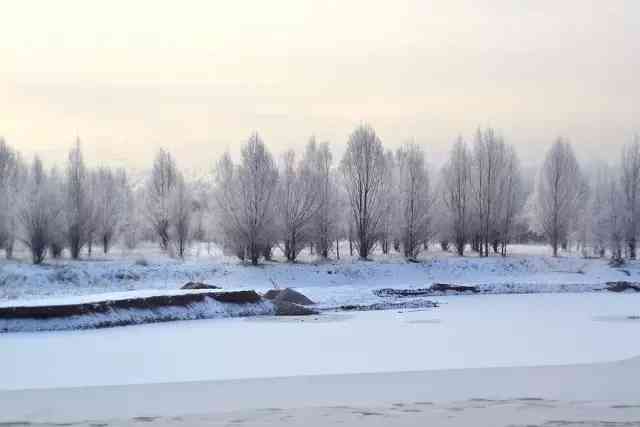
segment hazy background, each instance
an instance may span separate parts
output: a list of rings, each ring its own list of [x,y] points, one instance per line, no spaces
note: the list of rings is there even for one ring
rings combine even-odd
[[[38,151],[46,161],[62,161],[76,135],[80,136],[88,162],[146,168],[158,146],[169,148],[183,168],[208,168],[223,150],[235,151],[255,129],[275,152],[303,145],[311,134],[331,142],[339,156],[350,131],[363,120],[372,124],[387,147],[394,147],[411,138],[426,145],[434,163],[440,161],[458,133],[470,137],[478,125],[492,125],[518,147],[525,163],[540,161],[544,150],[558,134],[570,138],[582,159],[597,154],[612,159],[640,126],[640,1],[555,1],[477,0],[461,1],[201,1],[20,1],[3,1],[0,28],[0,135],[29,157]]]

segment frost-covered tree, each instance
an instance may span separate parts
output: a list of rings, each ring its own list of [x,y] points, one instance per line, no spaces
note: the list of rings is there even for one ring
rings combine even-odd
[[[117,233],[124,210],[124,190],[123,186],[126,181],[126,172],[122,170],[114,172],[110,168],[102,167],[95,172],[95,183],[93,196],[95,209],[96,236],[102,247],[103,253],[107,254]]]
[[[582,174],[571,145],[562,139],[558,139],[547,153],[543,164],[538,176],[535,199],[536,219],[552,248],[554,257],[558,255],[558,250],[568,238],[574,216],[579,206],[583,182]]]
[[[605,213],[605,225],[608,235],[612,260],[621,260],[623,257],[623,248],[625,241],[626,221],[625,202],[626,202],[619,176],[612,167],[605,167],[604,181],[602,184],[604,188],[606,204]]]
[[[49,203],[53,212],[56,212],[52,219],[51,231],[49,235],[49,253],[52,258],[60,258],[67,243],[65,209],[66,202],[65,183],[65,178],[60,172],[58,168],[54,166],[47,177],[48,181],[47,190],[49,193]]]
[[[275,219],[274,205],[278,180],[278,171],[270,153],[257,133],[254,133],[242,148],[240,165],[234,165],[229,155],[225,154],[218,162],[215,171],[215,184],[214,197],[216,204],[218,230],[222,235],[222,244],[225,249],[231,251],[241,259],[249,258],[253,265],[257,265],[259,260],[271,247],[274,241]]]
[[[441,171],[440,190],[445,211],[440,214],[450,219],[447,227],[443,227],[447,232],[446,239],[451,238],[455,245],[458,255],[463,256],[468,239],[471,209],[471,167],[472,163],[470,150],[462,138],[458,138],[450,153],[448,161]]]
[[[481,256],[489,256],[489,249],[492,244],[497,252],[497,240],[496,236],[498,213],[500,209],[502,200],[501,185],[505,176],[506,154],[506,146],[503,140],[496,135],[494,130],[490,128],[483,131],[478,129],[473,149],[472,185],[475,217],[478,221],[477,235],[480,239],[479,251]]]
[[[336,182],[336,178],[332,169],[332,155],[328,143],[316,144],[314,140],[309,143],[309,150],[313,152],[313,157],[312,166],[317,179],[316,189],[312,189],[317,193],[318,201],[318,208],[312,220],[313,232],[313,239],[319,255],[324,259],[328,258],[333,242],[338,236],[338,230],[341,219],[339,204],[339,188]]]
[[[398,171],[397,216],[397,235],[402,247],[403,255],[409,259],[415,259],[418,255],[424,244],[430,238],[432,231],[433,199],[428,170],[423,149],[415,143],[409,143],[397,150],[396,155],[396,166]]]
[[[51,200],[52,193],[47,176],[40,159],[36,157],[31,167],[22,201],[19,210],[18,217],[20,225],[21,236],[21,240],[30,250],[34,264],[39,264],[44,261],[51,239],[56,217],[59,214],[55,210]]]
[[[171,212],[171,201],[178,179],[178,171],[174,160],[171,154],[163,149],[159,149],[153,164],[151,175],[147,182],[146,188],[145,207],[145,215],[147,220],[156,236],[159,240],[160,246],[165,251],[169,249],[170,240]]]
[[[597,165],[593,170],[590,176],[591,182],[591,186],[593,189],[589,202],[588,221],[589,242],[595,255],[601,257],[605,256],[608,240],[606,220],[607,198],[607,192],[606,177],[607,171],[605,166],[601,165]]]
[[[66,170],[65,195],[65,216],[66,224],[65,228],[70,254],[73,259],[78,259],[81,251],[88,240],[92,218],[93,211],[92,201],[89,192],[89,186],[88,175],[81,149],[80,141],[78,139],[69,154]]]
[[[16,220],[18,199],[24,183],[24,177],[23,168],[18,153],[14,150],[5,142],[3,138],[0,138],[0,249],[4,249],[7,258],[11,258],[16,238]]]
[[[379,236],[380,244],[383,254],[388,255],[390,252],[392,240],[396,240],[394,235],[396,220],[398,213],[398,177],[396,161],[394,154],[391,150],[386,150],[384,154],[384,165],[382,181],[385,191],[381,193],[382,209]]]
[[[388,186],[384,179],[388,176],[386,160],[382,144],[372,127],[365,125],[361,125],[349,137],[347,148],[340,166],[343,176],[355,237],[355,242],[360,258],[366,259],[382,233],[387,205],[386,193]]]
[[[177,178],[175,189],[172,194],[171,203],[171,227],[172,241],[175,242],[176,252],[180,258],[184,258],[187,246],[191,238],[192,226],[193,199],[191,191],[180,173]]]
[[[295,261],[301,250],[306,246],[312,243],[313,231],[313,220],[319,208],[319,195],[318,190],[319,178],[314,166],[316,144],[313,138],[308,144],[303,158],[297,161],[294,151],[290,150],[283,154],[277,200],[278,221],[284,248],[283,252],[288,261]]]
[[[500,252],[502,256],[507,256],[507,247],[513,238],[513,234],[517,219],[524,207],[527,195],[524,186],[522,174],[518,157],[516,151],[511,145],[505,146],[504,161],[498,185],[498,206],[497,219],[495,222],[495,240],[500,244]]]
[[[631,259],[636,259],[637,245],[637,239],[639,230],[640,202],[640,136],[636,135],[633,141],[623,147],[621,159],[621,189],[624,204],[625,216],[624,215],[625,229],[625,239],[629,257]]]
[[[192,236],[193,240],[202,243],[206,242],[208,252],[210,252],[210,243],[213,239],[211,225],[212,221],[211,214],[212,207],[211,206],[211,177],[207,176],[194,180],[191,184],[191,195],[193,207],[192,218]],[[198,255],[201,246],[198,246]]]
[[[140,207],[138,201],[144,199],[140,194],[143,189],[134,190],[133,186],[128,174],[122,172],[117,176],[122,193],[122,220],[120,224],[120,233],[123,238],[124,245],[127,249],[131,250],[136,248],[138,244],[141,235],[140,228],[141,223],[140,218]]]
[[[590,200],[592,196],[592,190],[588,178],[583,174],[581,174],[579,190],[577,197],[577,205],[571,220],[571,232],[572,239],[576,244],[578,249],[586,256],[586,252],[588,219],[587,217],[589,209]],[[566,242],[567,246],[570,242]]]

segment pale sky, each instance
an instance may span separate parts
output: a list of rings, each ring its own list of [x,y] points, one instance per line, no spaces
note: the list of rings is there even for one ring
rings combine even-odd
[[[38,151],[46,161],[61,162],[77,134],[81,138],[88,162],[147,168],[157,147],[171,149],[182,168],[207,168],[227,148],[233,152],[256,130],[275,153],[304,144],[312,134],[331,143],[339,157],[349,134],[361,121],[373,125],[386,147],[393,148],[410,139],[423,143],[437,163],[458,134],[470,137],[477,126],[491,125],[517,146],[524,162],[536,162],[556,136],[569,137],[581,157],[617,156],[618,147],[640,128],[640,1],[569,0],[545,1],[492,0],[446,1],[160,1],[3,1],[0,17],[0,135],[29,157]]]

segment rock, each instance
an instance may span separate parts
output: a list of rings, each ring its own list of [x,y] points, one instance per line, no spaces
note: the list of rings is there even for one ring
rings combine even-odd
[[[209,285],[204,283],[198,282],[188,282],[183,286],[179,289],[186,290],[198,290],[211,289],[209,290],[217,289],[221,289],[223,288],[213,285]]]
[[[275,316],[301,316],[319,314],[319,312],[315,310],[305,307],[301,305],[285,301],[275,299],[272,301],[276,309]]]
[[[282,301],[296,304],[305,306],[306,305],[311,305],[316,304],[304,295],[290,288],[285,288],[283,289],[272,289],[267,292],[264,296],[265,299],[273,301]]]
[[[613,292],[622,292],[632,290],[630,291],[640,292],[640,283],[634,283],[623,281],[617,282],[607,282],[607,290]]]

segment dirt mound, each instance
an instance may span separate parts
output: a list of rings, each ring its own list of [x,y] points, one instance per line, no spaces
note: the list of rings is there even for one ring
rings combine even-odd
[[[222,289],[222,288],[214,285],[210,285],[200,282],[189,282],[180,288],[182,290],[206,290],[208,289],[212,290],[217,289]]]
[[[311,305],[316,304],[304,295],[290,288],[285,288],[283,289],[272,289],[267,292],[264,296],[265,299],[275,302],[281,301],[305,306],[306,305]]]
[[[143,309],[156,309],[170,307],[187,307],[192,304],[204,302],[207,297],[223,303],[243,304],[256,303],[263,301],[255,291],[230,291],[228,292],[208,292],[171,295],[161,295],[146,297],[135,297],[123,299],[98,301],[98,302],[57,305],[0,307],[0,319],[50,319],[77,316],[108,313],[114,310]]]

